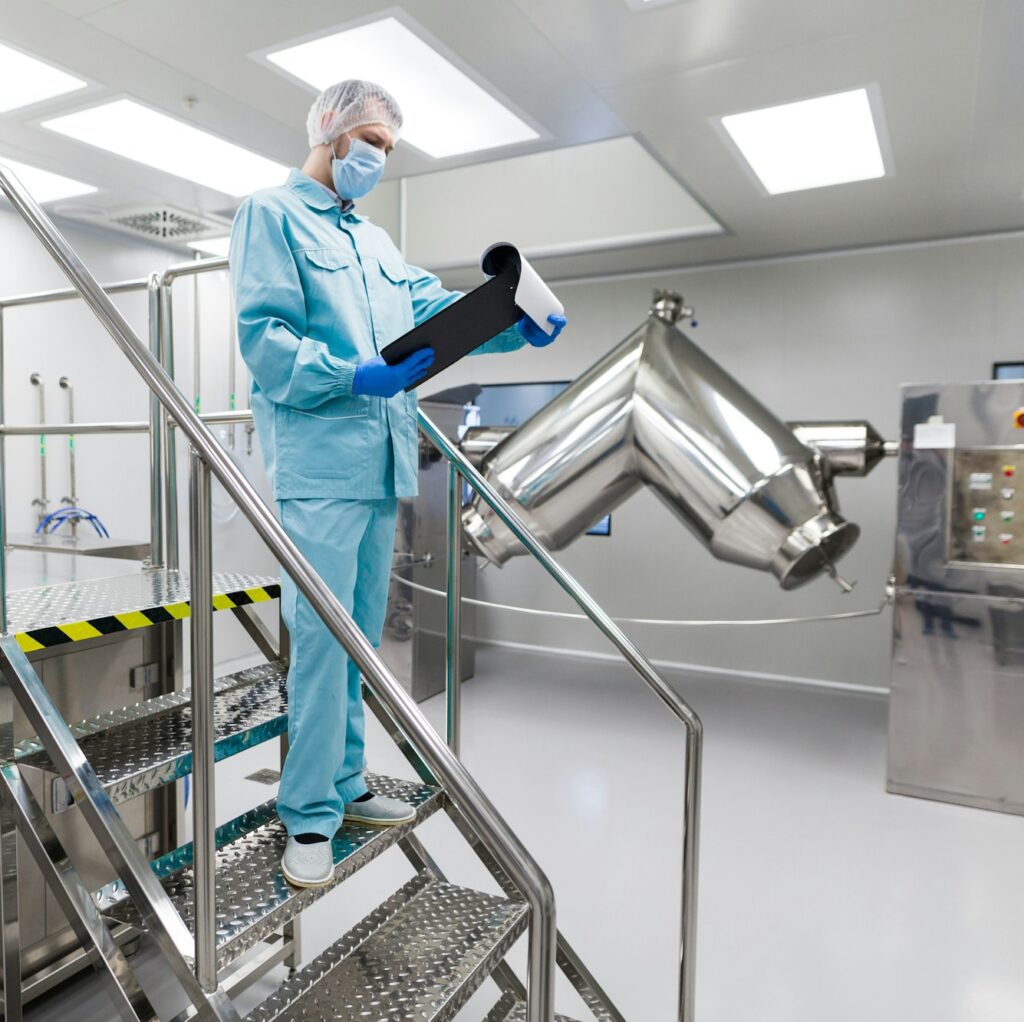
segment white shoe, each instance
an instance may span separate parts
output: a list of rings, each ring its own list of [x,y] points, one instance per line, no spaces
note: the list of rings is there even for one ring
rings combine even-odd
[[[345,821],[384,827],[396,826],[413,821],[416,817],[416,810],[405,802],[386,796],[375,795],[364,801],[347,803],[344,812]]]
[[[313,887],[326,886],[333,880],[334,870],[332,842],[329,840],[308,844],[299,843],[294,837],[289,837],[281,863],[282,872],[288,882],[299,887]]]

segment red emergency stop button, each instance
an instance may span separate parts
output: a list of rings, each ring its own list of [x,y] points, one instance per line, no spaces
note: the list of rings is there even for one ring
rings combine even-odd
[[[1013,415],[1013,423],[1015,429],[1024,429],[1024,408],[1018,408]]]
[[[1007,478],[1014,478],[1016,471],[1016,467],[1013,465],[1004,465],[1002,469],[1003,476]]]

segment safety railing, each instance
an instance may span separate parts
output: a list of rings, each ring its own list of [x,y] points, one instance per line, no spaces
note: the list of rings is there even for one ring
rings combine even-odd
[[[166,425],[165,411],[192,444],[190,506],[194,530],[191,537],[193,689],[193,767],[197,783],[193,806],[195,825],[195,974],[201,988],[212,994],[216,989],[215,919],[211,894],[214,870],[212,792],[213,760],[211,705],[212,674],[210,588],[209,472],[216,476],[330,631],[360,669],[371,691],[384,706],[469,826],[523,896],[530,909],[527,972],[527,1022],[552,1022],[557,932],[554,895],[548,879],[471,776],[435,731],[345,610],[178,389],[159,357],[164,337],[161,330],[160,277],[148,280],[152,312],[159,313],[147,348],[46,214],[10,171],[0,165],[0,187],[152,392],[151,454],[166,466],[173,437]]]
[[[90,424],[91,428],[72,427],[57,429],[41,424],[22,427],[0,425],[0,634],[7,632],[7,525],[6,502],[7,484],[6,437],[20,435],[76,434],[83,433],[145,432],[146,430],[123,429],[120,423]],[[4,334],[5,314],[8,309],[29,307],[82,298],[76,287],[31,292],[0,299],[0,423],[6,423],[4,367],[6,363]],[[162,530],[161,508],[151,492],[151,558],[155,550],[159,560]],[[107,295],[131,293],[146,290],[146,279],[130,279],[103,285]],[[154,478],[154,466],[151,462],[150,480]]]
[[[422,432],[448,462],[448,547],[446,699],[447,711],[446,732],[453,751],[458,751],[461,733],[460,707],[461,669],[461,587],[463,479],[475,490],[594,625],[608,638],[655,695],[667,706],[685,728],[687,741],[684,782],[681,931],[679,958],[678,1022],[693,1022],[695,997],[695,962],[703,727],[698,715],[657,672],[649,660],[566,569],[561,566],[512,508],[463,453],[421,409],[418,422]]]

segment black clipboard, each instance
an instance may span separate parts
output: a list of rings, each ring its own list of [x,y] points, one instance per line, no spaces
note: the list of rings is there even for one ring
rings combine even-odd
[[[389,365],[396,364],[415,352],[428,347],[435,351],[435,360],[424,378],[404,389],[410,391],[426,382],[517,322],[523,314],[514,301],[521,270],[520,253],[511,245],[502,245],[487,251],[483,266],[484,272],[493,274],[489,280],[385,347],[380,354]]]

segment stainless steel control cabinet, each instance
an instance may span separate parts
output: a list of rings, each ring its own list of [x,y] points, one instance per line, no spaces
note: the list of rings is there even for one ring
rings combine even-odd
[[[896,595],[889,735],[888,788],[893,792],[1024,815],[1024,380],[980,383],[907,386],[903,389],[896,554],[895,559]]]

